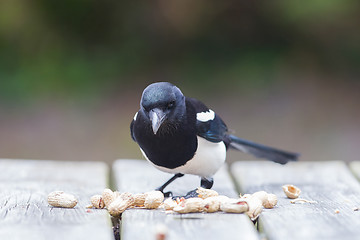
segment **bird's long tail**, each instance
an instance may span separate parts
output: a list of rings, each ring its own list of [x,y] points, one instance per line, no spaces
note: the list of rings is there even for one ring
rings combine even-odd
[[[254,155],[255,157],[267,159],[273,161],[277,163],[284,164],[288,162],[289,161],[295,161],[299,158],[299,154],[285,151],[277,149],[260,144],[239,138],[233,135],[229,135],[230,141],[230,147],[240,151]]]

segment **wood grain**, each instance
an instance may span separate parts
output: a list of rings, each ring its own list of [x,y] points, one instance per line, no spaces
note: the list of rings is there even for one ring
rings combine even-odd
[[[106,210],[92,210],[88,213],[86,207],[89,203],[89,198],[94,194],[101,193],[107,185],[108,175],[108,168],[105,164],[97,162],[73,162],[51,161],[29,160],[18,160],[2,159],[0,162],[1,175],[0,176],[0,239],[34,239],[38,240],[47,239],[114,239],[111,222]],[[78,205],[72,209],[68,209],[51,207],[47,202],[47,195],[51,192],[57,190],[61,190],[75,195],[78,199]]]
[[[253,225],[245,214],[231,214],[217,213],[207,214],[203,213],[183,214],[166,213],[162,210],[131,209],[124,212],[122,215],[121,240],[134,239],[154,239],[157,225],[164,225],[168,231],[168,239],[204,239],[208,240],[215,239],[259,239],[258,235]],[[119,191],[127,191],[135,193],[150,191],[158,187],[173,175],[164,173],[156,169],[147,162],[140,160],[119,160],[114,163],[113,168],[116,184]],[[175,195],[183,195],[187,192],[194,189],[200,185],[200,177],[186,175],[176,180],[168,186],[165,190],[172,190]],[[239,196],[236,192],[233,184],[225,168],[222,168],[214,177],[215,181],[213,189],[222,194],[232,197]]]
[[[261,215],[259,219],[260,228],[264,231],[268,239],[276,240],[289,239],[353,239],[360,236],[360,211],[354,211],[354,207],[360,206],[360,185],[352,175],[344,163],[339,161],[323,162],[302,162],[290,163],[286,165],[281,165],[270,162],[256,161],[249,162],[237,162],[232,167],[232,172],[239,185],[244,193],[251,193],[262,190],[276,194],[279,200],[277,207],[273,209],[266,209]],[[293,184],[299,187],[302,192],[300,198],[310,200],[318,202],[313,204],[307,203],[302,203],[291,204],[289,199],[284,195],[281,186],[285,184]]]

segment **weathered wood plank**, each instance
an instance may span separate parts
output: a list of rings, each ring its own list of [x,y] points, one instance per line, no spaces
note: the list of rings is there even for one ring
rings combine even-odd
[[[352,175],[344,163],[339,161],[325,162],[302,162],[290,163],[286,165],[281,165],[270,162],[254,161],[249,162],[238,162],[233,165],[231,170],[240,187],[244,193],[251,193],[262,190],[276,194],[279,200],[277,208],[271,209],[265,209],[259,219],[260,228],[264,231],[267,237],[272,240],[293,239],[353,239],[360,236],[360,212],[353,209],[360,205],[360,185]],[[315,201],[318,203],[291,204],[289,199],[284,195],[281,186],[285,184],[293,184],[299,187],[302,192],[300,197],[309,200]],[[335,210],[339,210],[338,214]]]
[[[349,163],[349,167],[350,169],[358,180],[359,182],[360,180],[360,161],[354,161]]]
[[[100,192],[108,185],[108,168],[104,163],[96,162],[71,162],[53,161],[19,160],[1,159],[0,164],[0,239],[34,239],[38,240],[47,239],[88,239],[114,239],[111,222],[108,213],[104,210],[92,210],[88,213],[85,205],[89,205],[89,197]],[[71,193],[77,197],[79,201],[78,205],[74,209],[54,208],[47,204],[47,194],[55,190],[59,190]]]
[[[259,239],[258,235],[253,225],[245,214],[232,214],[216,213],[210,214],[200,213],[179,215],[181,214],[168,214],[161,210],[129,209],[122,214],[121,240],[134,239],[154,239],[155,229],[158,224],[163,224],[167,226],[168,232],[168,239],[204,239],[208,240],[215,239]],[[148,162],[140,160],[119,160],[114,163],[113,168],[116,183],[118,191],[127,191],[135,193],[139,193],[153,190],[158,187],[171,177],[171,174],[163,173],[151,166]],[[199,186],[200,181],[199,177],[186,175],[170,184],[165,190],[172,190],[175,195],[183,195],[188,191],[194,189]],[[215,181],[213,189],[226,196],[235,197],[237,196],[234,186],[230,178],[225,169],[221,169],[215,176]]]

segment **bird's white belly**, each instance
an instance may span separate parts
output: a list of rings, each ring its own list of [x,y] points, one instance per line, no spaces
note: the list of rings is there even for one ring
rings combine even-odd
[[[208,178],[212,177],[223,164],[226,158],[226,148],[223,142],[216,143],[210,142],[201,137],[197,137],[198,143],[198,147],[195,154],[193,158],[186,163],[186,164],[173,169],[170,169],[152,164],[157,168],[162,171],[170,173],[178,173],[198,175],[202,177]],[[144,152],[141,150],[146,159],[148,159]]]

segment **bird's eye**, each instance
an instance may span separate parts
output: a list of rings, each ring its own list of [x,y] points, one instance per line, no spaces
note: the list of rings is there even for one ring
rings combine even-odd
[[[170,109],[174,107],[175,103],[175,101],[171,101],[173,102],[169,102],[167,106],[168,109]]]

